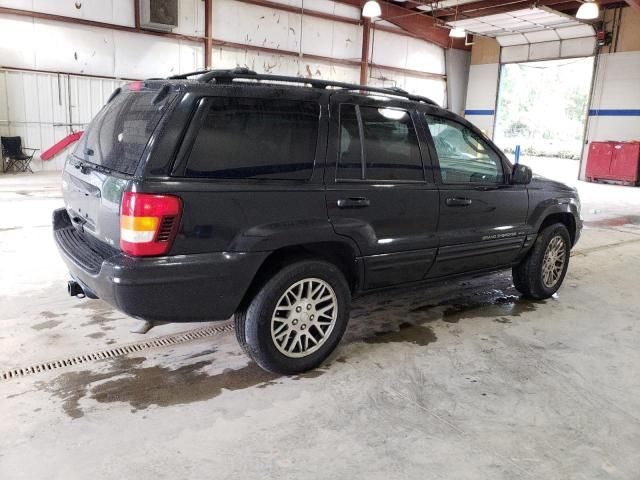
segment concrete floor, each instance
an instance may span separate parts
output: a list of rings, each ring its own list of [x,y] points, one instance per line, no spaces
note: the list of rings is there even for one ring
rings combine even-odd
[[[231,331],[193,341],[0,381],[0,479],[150,478],[246,478],[595,479],[640,479],[640,297],[637,293],[640,267],[640,189],[577,183],[583,193],[587,223],[582,240],[572,256],[568,277],[556,298],[543,302],[520,300],[507,273],[426,289],[394,292],[355,302],[348,334],[328,364],[316,371],[296,377],[278,377],[259,370],[242,354]],[[65,292],[66,271],[54,248],[49,225],[51,210],[61,204],[57,176],[41,174],[0,177],[0,372],[199,328],[201,324],[159,326],[141,338],[128,332],[137,323],[99,301],[70,299]],[[540,164],[533,169],[569,178],[575,163]]]

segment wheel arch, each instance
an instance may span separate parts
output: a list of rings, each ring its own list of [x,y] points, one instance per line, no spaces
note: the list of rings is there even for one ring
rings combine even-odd
[[[273,273],[293,262],[308,259],[317,259],[326,261],[336,266],[345,277],[352,293],[360,289],[364,278],[363,266],[354,247],[345,241],[321,241],[309,243],[283,246],[271,252],[263,261],[255,275],[253,280],[243,298],[241,306],[246,305]]]
[[[538,233],[548,226],[556,223],[560,223],[564,225],[568,230],[571,241],[571,245],[574,245],[576,242],[576,232],[577,228],[575,216],[569,212],[554,212],[556,213],[551,213],[546,216],[541,223],[538,229]]]

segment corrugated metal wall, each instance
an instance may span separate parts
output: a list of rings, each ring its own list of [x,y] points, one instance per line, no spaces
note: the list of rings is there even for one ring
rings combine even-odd
[[[124,82],[111,79],[70,75],[9,70],[0,70],[0,134],[4,136],[21,136],[25,146],[45,150],[73,131],[82,130],[103,105],[115,88]],[[63,166],[65,155],[61,154],[49,161],[37,159],[33,162],[33,170],[59,170]]]
[[[354,65],[304,58],[305,54],[359,62],[361,57],[362,39],[362,27],[358,25],[306,16],[233,0],[214,0],[213,5],[213,32],[216,39],[223,41],[302,53],[303,57],[275,54],[231,46],[213,47],[213,62],[216,68],[232,68],[238,66],[245,66],[261,73],[296,75],[359,83],[360,70],[358,65]],[[415,70],[416,74],[379,67],[370,68],[369,85],[396,86],[417,94],[428,96],[441,105],[446,106],[446,81],[442,78],[428,78],[421,74],[445,75],[445,60],[444,49],[436,45],[398,33],[377,30],[372,36],[369,55],[374,64],[403,69]],[[328,0],[315,1],[305,0],[304,7],[353,19],[360,19],[360,9]],[[278,1],[298,8],[303,5],[301,0],[282,0]]]

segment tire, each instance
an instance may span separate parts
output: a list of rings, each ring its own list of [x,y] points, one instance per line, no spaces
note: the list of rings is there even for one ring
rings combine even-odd
[[[341,340],[348,322],[351,294],[345,277],[335,265],[321,260],[301,260],[284,267],[267,280],[257,292],[235,316],[236,337],[243,350],[262,368],[273,373],[290,375],[304,372],[316,368],[331,354]]]
[[[512,269],[514,287],[526,297],[538,300],[546,299],[552,296],[560,287],[566,274],[569,263],[571,244],[570,236],[566,227],[561,222],[545,227],[539,234],[532,248],[525,258]],[[549,274],[549,268],[545,269],[545,255],[551,255],[548,259],[547,267],[554,264],[553,272]],[[562,264],[559,264],[560,250],[564,252]]]

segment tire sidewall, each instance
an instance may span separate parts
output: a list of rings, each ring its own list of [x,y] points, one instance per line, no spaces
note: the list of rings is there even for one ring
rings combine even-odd
[[[247,348],[252,358],[263,368],[276,373],[293,374],[313,369],[322,363],[333,351],[341,340],[348,322],[350,299],[350,291],[341,271],[333,265],[322,261],[309,260],[301,261],[284,268],[267,281],[248,307],[245,328],[245,336]],[[329,337],[319,349],[307,356],[299,358],[287,357],[278,350],[272,339],[271,332],[271,319],[277,303],[286,290],[295,283],[306,278],[320,278],[329,284],[335,293],[337,301],[337,316],[336,323]]]
[[[536,242],[536,250],[535,254],[536,258],[535,273],[535,290],[541,293],[541,296],[546,298],[550,297],[558,291],[563,282],[568,269],[571,249],[571,243],[569,234],[565,226],[561,224],[557,224],[549,227],[543,231]],[[565,260],[561,274],[556,284],[552,287],[548,287],[544,284],[543,277],[543,271],[544,257],[549,244],[554,237],[560,236],[564,243],[566,255]]]

